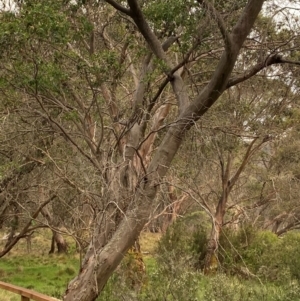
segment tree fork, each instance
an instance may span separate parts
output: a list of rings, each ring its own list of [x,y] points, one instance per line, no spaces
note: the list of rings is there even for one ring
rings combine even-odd
[[[170,165],[182,142],[184,135],[194,124],[215,102],[225,90],[231,73],[235,64],[238,54],[256,19],[262,7],[264,0],[249,0],[240,18],[234,28],[231,34],[232,44],[229,51],[225,50],[216,69],[209,83],[188,107],[186,101],[188,97],[186,92],[178,93],[178,88],[181,88],[183,83],[180,76],[177,80],[172,82],[172,88],[178,102],[180,115],[177,121],[167,132],[161,144],[155,154],[147,170],[148,178],[147,183],[141,183],[136,188],[135,194],[126,214],[109,242],[103,247],[99,249],[95,249],[93,254],[85,260],[79,274],[68,286],[64,299],[66,301],[90,301],[95,300],[104,287],[109,278],[138,236],[142,230],[148,219],[152,206],[152,202],[156,194],[156,187],[167,172]],[[131,16],[150,47],[156,56],[164,61],[169,65],[166,55],[157,39],[146,22],[141,10],[135,0],[128,0],[130,10],[125,10],[124,7],[119,8],[123,13],[127,13]],[[107,1],[117,9],[118,7],[114,1]]]

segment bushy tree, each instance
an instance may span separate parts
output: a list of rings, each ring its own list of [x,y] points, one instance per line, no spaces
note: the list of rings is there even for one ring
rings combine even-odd
[[[137,239],[155,206],[155,198],[174,159],[189,134],[190,129],[201,124],[202,118],[226,91],[266,69],[279,74],[281,70],[280,65],[297,65],[295,57],[289,58],[291,50],[297,48],[297,34],[291,35],[290,31],[275,39],[267,26],[263,36],[260,32],[261,12],[264,0],[234,1],[144,1],[49,1],[45,3],[34,0],[18,2],[14,11],[3,11],[0,17],[0,65],[1,117],[5,126],[1,132],[5,145],[1,151],[1,193],[4,197],[0,204],[10,205],[10,189],[18,179],[36,174],[36,166],[47,171],[32,184],[31,189],[42,185],[49,201],[58,197],[65,208],[65,225],[71,224],[69,217],[74,215],[74,209],[86,203],[94,210],[93,219],[90,223],[89,244],[78,276],[69,283],[64,300],[95,300],[124,256]],[[6,128],[17,137],[12,144],[6,133]],[[258,138],[263,140],[261,133],[257,133]]]

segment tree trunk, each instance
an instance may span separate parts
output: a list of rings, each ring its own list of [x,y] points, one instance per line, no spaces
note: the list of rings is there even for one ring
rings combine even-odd
[[[65,240],[61,234],[53,230],[52,229],[52,234],[51,245],[50,249],[49,254],[53,254],[55,251],[55,250],[57,247],[57,253],[67,253],[68,247],[68,246]],[[56,248],[55,249],[55,244],[56,246]]]
[[[76,250],[81,253],[86,251],[88,247],[89,243],[91,239],[92,229],[95,216],[93,208],[87,203],[83,199],[83,205],[80,206],[74,215],[73,220],[73,227],[75,228],[76,234]]]
[[[225,164],[223,156],[219,152],[219,157],[221,169],[222,190],[222,194],[219,200],[214,217],[213,217],[211,234],[207,244],[207,249],[204,261],[204,273],[209,273],[216,270],[218,267],[218,259],[217,252],[219,244],[219,239],[223,224],[226,211],[226,207],[229,195],[232,189],[233,188],[254,152],[258,150],[261,145],[266,142],[265,138],[262,142],[260,142],[255,148],[254,145],[258,138],[254,138],[249,145],[242,161],[240,165],[232,177],[230,176],[231,170],[232,157],[231,152],[228,152],[227,162]]]
[[[4,249],[8,248],[12,241],[15,236],[16,232],[17,228],[18,230],[19,225],[18,210],[16,205],[15,204],[14,211],[14,216],[12,221],[11,222],[11,229],[7,239],[7,241],[5,245]]]
[[[27,251],[28,254],[31,253],[32,248],[31,246],[31,242],[32,236],[34,232],[33,230],[32,232],[26,235],[25,237],[26,241]]]
[[[152,201],[156,194],[156,190],[161,177],[167,172],[168,161],[174,156],[181,142],[182,130],[179,126],[170,129],[161,146],[159,151],[153,159],[148,169],[147,173],[137,186],[132,188],[135,192],[131,202],[126,211],[125,217],[121,221],[108,243],[104,245],[95,245],[92,239],[78,276],[73,281],[69,283],[64,300],[69,301],[90,301],[95,300],[105,285],[111,275],[126,254],[130,247],[134,244],[148,219],[152,208]],[[98,223],[94,232],[96,236],[103,235],[101,231],[102,223]],[[180,125],[184,128],[184,123]]]
[[[59,253],[67,253],[67,251],[68,247],[66,242],[62,235],[60,233],[56,232],[55,232],[53,236],[54,236],[54,240],[56,244],[58,254]]]
[[[215,215],[212,222],[212,228],[210,236],[207,244],[207,248],[204,261],[204,274],[208,274],[212,273],[216,271],[218,267],[218,255],[217,253],[219,244],[220,232],[221,234],[224,219],[225,211],[228,195],[226,192],[227,188],[223,193],[222,196],[219,201],[216,211]]]
[[[53,254],[55,251],[55,242],[54,235],[52,235],[51,242],[51,246],[49,252],[49,254]]]
[[[64,239],[62,235],[56,230],[59,224],[55,222],[48,208],[46,206],[41,209],[41,212],[44,217],[47,221],[50,228],[52,232],[51,246],[50,249],[49,254],[53,254],[55,251],[55,243],[57,248],[58,253],[66,253],[68,248],[67,244]],[[42,200],[44,199],[44,195],[43,190],[44,189],[40,188],[40,196]]]
[[[39,226],[34,228],[31,228],[31,224],[33,219],[37,218],[38,214],[40,213],[44,206],[46,206],[49,202],[55,198],[55,195],[54,195],[40,205],[36,211],[32,214],[30,220],[25,225],[18,235],[13,236],[11,240],[0,253],[0,258],[2,257],[10,251],[13,247],[20,239],[25,237],[27,233],[31,232],[35,229],[39,228]]]
[[[148,220],[152,209],[156,191],[167,172],[179,148],[186,133],[195,123],[216,101],[225,90],[240,50],[255,21],[264,1],[260,0],[249,0],[237,23],[229,35],[220,23],[221,29],[224,35],[225,50],[211,79],[207,85],[194,100],[190,101],[186,88],[180,75],[171,73],[171,84],[179,106],[179,117],[169,128],[155,154],[148,168],[143,164],[140,173],[136,172],[138,168],[132,169],[127,167],[136,166],[136,163],[142,161],[141,154],[137,155],[140,141],[142,141],[141,133],[137,126],[137,139],[133,132],[137,124],[131,126],[132,138],[128,140],[134,144],[127,144],[124,159],[127,163],[124,176],[119,179],[128,183],[126,198],[131,201],[126,211],[122,215],[122,219],[116,230],[106,245],[95,247],[92,239],[78,276],[73,280],[69,284],[64,297],[64,301],[95,301],[107,282],[107,281],[137,238]],[[152,31],[143,14],[136,0],[128,0],[128,9],[113,1],[114,5],[132,18],[140,32],[143,36],[156,57],[166,64],[166,73],[170,77],[170,71],[175,67],[170,64],[159,40]],[[94,236],[101,235],[100,229],[95,227]],[[136,180],[131,181],[132,177]]]

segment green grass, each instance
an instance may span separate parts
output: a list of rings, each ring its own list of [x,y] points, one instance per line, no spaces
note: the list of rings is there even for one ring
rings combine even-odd
[[[0,280],[36,291],[53,297],[60,298],[65,290],[69,281],[77,275],[79,267],[79,255],[74,253],[75,247],[73,240],[67,238],[68,244],[72,254],[62,255],[53,254],[48,256],[51,242],[51,231],[43,230],[33,236],[32,243],[32,252],[28,254],[25,240],[22,240],[13,248],[11,252],[0,259]],[[160,237],[160,234],[150,234],[142,234],[141,240],[142,250],[146,253],[145,258],[146,263],[150,270],[155,269],[156,264],[152,256],[155,248]],[[20,299],[20,297],[10,293],[0,290],[0,300],[15,301]],[[4,246],[2,242],[0,249]],[[1,238],[4,233],[0,233]]]
[[[25,240],[21,240],[9,253],[0,259],[0,280],[6,282],[13,284],[39,292],[53,297],[60,298],[65,290],[68,282],[75,277],[79,269],[79,255],[74,253],[60,255],[56,254],[48,254],[51,242],[51,231],[44,230],[35,234],[32,240],[32,250],[28,255]],[[10,293],[0,290],[0,300],[7,300],[9,301],[20,300],[20,297]],[[74,250],[74,242],[70,239],[66,237],[70,250]],[[3,233],[0,233],[0,237],[2,237]],[[3,247],[0,244],[0,249]]]
[[[135,295],[131,288],[127,287],[123,272],[119,268],[110,280],[99,300],[104,301],[118,301],[121,297],[127,300],[152,301],[168,300],[166,301],[185,300],[199,301],[210,300],[235,301],[300,301],[300,286],[298,281],[274,284],[266,281],[263,285],[257,279],[240,279],[234,276],[227,276],[223,273],[212,276],[206,276],[186,266],[179,266],[177,260],[172,268],[167,271],[155,257],[157,243],[160,238],[160,234],[144,233],[141,238],[141,246],[144,253],[144,261],[146,266],[147,276],[145,283],[140,292]],[[79,268],[79,255],[72,252],[66,255],[48,254],[51,235],[46,234],[45,236],[38,235],[33,242],[33,252],[27,255],[26,245],[23,241],[11,252],[0,260],[0,277],[1,281],[7,282],[61,299],[63,293],[69,281],[76,276]],[[20,296],[0,290],[0,300],[11,301],[20,301]],[[73,241],[69,240],[70,249],[74,251]]]
[[[0,273],[2,281],[14,284],[26,288],[30,289],[58,298],[60,298],[65,289],[68,282],[77,275],[79,264],[78,256],[70,255],[51,255],[53,256],[46,255],[33,257],[31,254],[26,256],[13,256],[5,258],[6,257],[0,259]]]
[[[288,283],[276,284],[270,282],[260,283],[259,281],[252,279],[253,280],[240,279],[234,276],[227,276],[223,274],[218,274],[211,277],[204,277],[198,282],[199,288],[197,292],[197,297],[199,301],[206,300],[238,301],[300,301],[300,295],[299,282],[295,280]]]

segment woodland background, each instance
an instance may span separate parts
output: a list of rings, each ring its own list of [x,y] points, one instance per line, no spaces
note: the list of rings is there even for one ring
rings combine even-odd
[[[3,237],[0,266],[22,240],[27,240],[28,253],[35,242],[43,249],[45,241],[34,238],[43,237],[49,240],[49,254],[66,253],[79,260],[79,272],[71,270],[73,277],[64,293],[54,293],[65,300],[108,300],[231,300],[299,300],[300,258],[300,212],[299,199],[300,177],[300,9],[297,1],[229,0],[199,0],[57,1],[29,1],[2,2],[0,17],[0,227]],[[148,254],[147,237],[161,237],[155,248]]]

